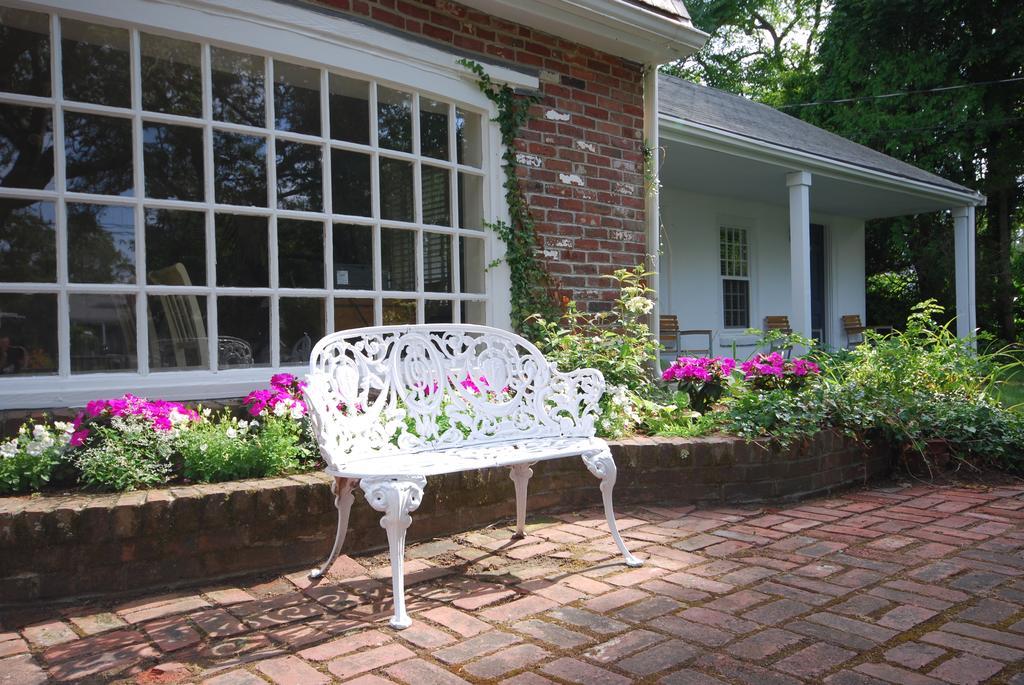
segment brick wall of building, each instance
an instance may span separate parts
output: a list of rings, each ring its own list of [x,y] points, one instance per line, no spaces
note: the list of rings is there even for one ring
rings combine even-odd
[[[606,275],[620,267],[631,267],[643,261],[647,252],[645,226],[643,167],[643,106],[642,65],[488,15],[447,0],[327,0],[322,4],[456,49],[539,71],[542,102],[533,108],[533,117],[517,142],[520,160],[520,177],[543,244],[539,246],[561,291],[592,311],[608,307],[616,293]]]

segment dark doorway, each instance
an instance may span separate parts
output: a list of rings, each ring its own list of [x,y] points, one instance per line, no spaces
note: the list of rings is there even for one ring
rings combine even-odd
[[[811,322],[812,336],[822,343],[826,343],[825,336],[826,267],[825,232],[824,226],[817,224],[810,224],[810,266],[811,288]]]

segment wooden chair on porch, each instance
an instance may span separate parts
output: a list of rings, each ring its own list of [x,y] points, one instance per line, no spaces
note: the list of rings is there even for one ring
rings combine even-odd
[[[788,315],[769,315],[764,318],[764,329],[765,333],[776,331],[786,334],[792,333],[792,328],[789,321]],[[792,348],[779,346],[774,342],[769,345],[769,352],[780,350],[786,358],[789,358]]]
[[[659,315],[660,341],[663,347],[663,356],[669,357],[672,362],[680,356],[701,354],[711,356],[713,348],[713,331],[709,329],[680,329],[677,315]],[[706,338],[706,344],[692,345],[688,343],[700,341]]]
[[[891,333],[893,329],[891,325],[869,326],[863,325],[859,314],[851,314],[841,316],[843,329],[846,335],[846,347],[849,348],[864,341],[863,332],[870,330],[880,333]]]

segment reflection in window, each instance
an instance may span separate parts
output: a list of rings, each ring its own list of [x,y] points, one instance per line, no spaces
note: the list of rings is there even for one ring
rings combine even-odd
[[[371,216],[371,177],[370,156],[344,150],[332,149],[332,190],[333,212],[337,214],[344,214],[356,216]]]
[[[434,292],[452,292],[451,264],[451,235],[423,232],[423,256],[424,290]]]
[[[482,162],[481,139],[482,140],[480,115],[456,108],[456,135],[458,152],[457,159],[458,163],[476,167],[480,167]]]
[[[19,199],[0,199],[0,282],[56,282],[56,235],[54,202],[36,201]],[[0,328],[3,323],[0,317]]]
[[[54,173],[52,117],[50,108],[20,106],[0,103],[0,186],[12,188],[52,189]]]
[[[215,198],[217,203],[267,207],[267,197],[266,139],[262,137],[214,131]]]
[[[420,146],[422,155],[444,160],[449,160],[449,149],[448,104],[421,97],[420,102]]]
[[[417,320],[417,306],[415,300],[405,299],[384,299],[382,315],[383,321],[383,325],[394,325],[415,324]]]
[[[145,234],[147,282],[152,285],[179,286],[206,286],[205,216],[202,212],[155,209],[147,209],[145,213],[146,230]]]
[[[330,134],[333,139],[365,144],[369,144],[369,86],[367,82],[330,73],[329,109],[330,113]]]
[[[147,296],[149,336],[149,367],[155,371],[209,368],[209,358],[206,296],[189,295],[151,295]]]
[[[334,287],[338,289],[355,289],[370,290],[374,289],[372,259],[373,253],[372,228],[368,226],[335,224],[333,233]]]
[[[423,165],[421,169],[421,199],[423,223],[446,226],[451,226],[451,209],[450,172],[446,169]]]
[[[424,300],[424,323],[442,324],[447,323],[451,323],[454,321],[453,317],[452,302],[447,300]]]
[[[486,325],[486,306],[484,302],[480,301],[463,301],[461,304],[461,317],[462,323]]]
[[[135,283],[135,252],[134,211],[132,207],[98,205],[79,203],[67,203],[68,250],[68,269],[69,281],[77,283]]]
[[[217,285],[233,287],[267,287],[269,282],[268,239],[268,226],[266,217],[218,214],[215,219],[216,241],[216,261]]]
[[[130,196],[134,194],[131,120],[98,115],[66,112],[65,117],[65,153],[66,183],[68,191],[112,195]]]
[[[321,134],[320,116],[320,70],[296,65],[274,60],[274,103],[275,125],[277,129],[318,136]]]
[[[363,327],[374,326],[373,300],[352,298],[334,298],[334,312],[335,330],[346,330]]]
[[[279,277],[279,287],[284,288],[324,288],[324,256],[323,223],[299,220],[279,219],[277,225]]]
[[[202,128],[146,123],[143,127],[143,147],[146,196],[152,198],[202,201],[204,197],[204,153]]]
[[[416,255],[415,250],[416,236],[415,232],[398,229],[381,228],[381,239],[382,285],[384,290],[392,290],[411,291],[416,289]]]
[[[265,83],[264,58],[215,47],[211,47],[213,118],[219,121],[261,127],[266,126]]]
[[[198,117],[202,115],[202,98],[200,62],[201,54],[200,44],[140,32],[142,101],[143,110]]]
[[[70,316],[70,352],[72,373],[92,372],[135,371],[137,367],[135,313],[135,296],[122,294],[70,294],[69,298]]]
[[[482,230],[484,225],[483,202],[483,179],[479,176],[459,172],[458,177],[459,228]]]
[[[51,95],[49,18],[46,14],[6,8],[0,8],[0,64],[5,65],[0,71],[0,91],[12,92],[45,97]]]
[[[129,65],[129,32],[125,29],[103,26],[66,18],[61,19],[62,79],[65,99],[119,107],[131,107],[131,83]]]
[[[321,146],[278,140],[276,145],[277,183],[277,207],[284,209],[314,211],[319,212],[323,210],[322,173],[321,164],[322,150]]]
[[[412,96],[408,93],[378,86],[378,143],[380,147],[406,152],[412,152]]]
[[[20,294],[0,293],[0,376],[22,374],[42,375],[56,373],[58,361],[57,322],[57,294]]]
[[[250,297],[218,296],[218,369],[270,366],[270,299],[265,297]]]
[[[380,195],[380,208],[381,218],[388,220],[405,221],[414,221],[413,163],[395,159],[381,157],[379,161]]]
[[[312,347],[325,333],[325,307],[324,300],[319,298],[295,298],[283,297],[279,302],[280,338],[281,349],[280,358],[282,364],[308,363]]]
[[[461,292],[466,293],[481,294],[485,292],[485,250],[484,239],[460,237],[459,242],[460,270],[460,276]]]

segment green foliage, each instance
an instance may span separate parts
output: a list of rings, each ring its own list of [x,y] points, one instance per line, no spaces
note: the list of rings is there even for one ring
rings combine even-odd
[[[124,491],[157,486],[167,482],[173,473],[171,432],[154,431],[148,421],[141,416],[124,416],[111,419],[110,423],[97,425],[87,447],[75,453],[74,462],[80,473],[80,479],[87,486],[103,490]]]
[[[540,100],[537,95],[519,95],[508,85],[495,83],[478,62],[460,58],[459,63],[476,75],[481,92],[493,102],[498,111],[496,121],[499,127],[503,149],[502,153],[505,197],[508,205],[511,223],[500,221],[489,224],[506,246],[504,261],[509,265],[511,290],[510,295],[512,324],[516,330],[532,337],[536,332],[531,330],[530,317],[538,314],[549,319],[556,315],[556,309],[550,294],[551,279],[537,253],[537,240],[534,222],[517,175],[516,141],[520,130],[530,117],[530,108]]]
[[[654,292],[646,283],[654,274],[639,265],[631,270],[619,269],[611,277],[619,285],[620,295],[610,310],[596,313],[580,312],[574,302],[569,302],[561,320],[550,320],[540,316],[533,317],[537,332],[536,343],[542,352],[564,372],[591,366],[603,372],[607,385],[606,393],[601,402],[602,418],[599,422],[599,431],[605,436],[616,436],[631,432],[642,422],[649,407],[643,403],[664,397],[665,391],[654,380],[651,363],[659,349],[646,320],[654,305],[649,296]]]
[[[790,99],[792,93],[805,89],[807,81],[813,76],[815,52],[828,18],[831,3],[820,0],[692,0],[686,3],[694,25],[712,34],[705,47],[693,56],[661,68],[664,72],[713,87],[744,95],[768,104],[777,105]]]
[[[980,458],[1016,468],[1024,467],[1024,415],[1002,407],[997,398],[1008,368],[1019,364],[1001,352],[975,353],[971,342],[957,338],[948,325],[936,322],[944,310],[931,299],[914,307],[904,331],[885,336],[866,332],[867,341],[854,349],[822,361],[826,375],[821,399],[829,424],[851,431],[879,433],[892,442],[925,454],[928,441],[944,441],[955,456]]]
[[[298,471],[308,459],[311,451],[305,436],[303,423],[268,413],[259,420],[238,421],[226,409],[219,420],[203,422],[178,434],[174,440],[174,449],[183,459],[182,473],[187,479],[199,482],[212,482],[273,476]]]
[[[821,401],[821,385],[816,379],[798,391],[781,388],[761,389],[742,383],[735,384],[729,400],[724,426],[727,431],[749,439],[771,437],[784,446],[812,435],[823,427],[825,416]]]
[[[15,494],[38,490],[51,481],[52,474],[64,463],[63,450],[69,439],[71,430],[67,424],[51,424],[44,420],[42,423],[27,422],[21,426],[17,435],[9,440],[0,442],[0,494]]]
[[[866,289],[867,309],[870,313],[869,325],[891,326],[896,325],[902,326],[910,314],[913,303],[921,301],[917,275],[912,269],[907,268],[897,271],[888,271],[872,274],[867,277]]]

